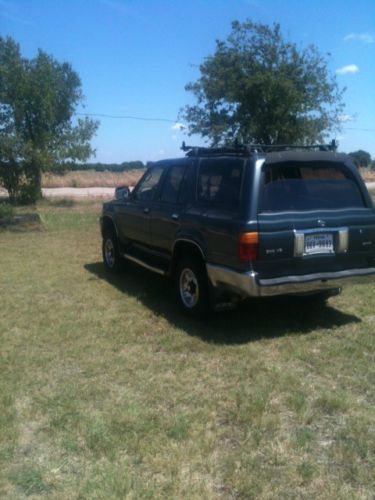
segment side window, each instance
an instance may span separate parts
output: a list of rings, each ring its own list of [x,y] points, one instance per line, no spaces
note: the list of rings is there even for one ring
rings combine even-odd
[[[164,182],[162,188],[160,198],[161,201],[171,203],[177,203],[179,193],[185,170],[185,166],[180,165],[176,165],[171,167],[166,174]]]
[[[135,194],[135,199],[140,200],[148,201],[153,199],[156,190],[161,176],[163,172],[163,167],[152,167],[146,174],[144,178],[140,182],[140,183],[137,187]]]
[[[201,202],[229,209],[235,208],[239,205],[244,160],[232,159],[218,159],[216,160],[202,160],[199,171],[197,186],[197,199]]]

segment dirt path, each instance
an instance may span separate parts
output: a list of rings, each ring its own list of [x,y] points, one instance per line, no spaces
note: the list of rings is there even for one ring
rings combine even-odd
[[[109,198],[114,197],[115,188],[103,187],[79,188],[64,187],[62,188],[43,188],[42,190],[44,197],[72,197],[76,198],[87,197],[96,197]]]
[[[62,187],[64,188],[43,188],[42,191],[44,197],[51,198],[81,198],[90,197],[109,198],[113,198],[114,194],[115,188],[102,187],[80,188]],[[7,191],[0,188],[0,197],[7,197]]]

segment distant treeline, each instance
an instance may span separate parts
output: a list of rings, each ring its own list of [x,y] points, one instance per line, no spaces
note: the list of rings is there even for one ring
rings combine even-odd
[[[94,170],[100,172],[106,171],[115,172],[121,172],[133,170],[144,169],[147,167],[140,161],[132,161],[130,162],[124,162],[120,164],[114,163],[102,163],[98,162],[94,163],[65,163],[62,169],[58,170],[69,171],[79,171]]]

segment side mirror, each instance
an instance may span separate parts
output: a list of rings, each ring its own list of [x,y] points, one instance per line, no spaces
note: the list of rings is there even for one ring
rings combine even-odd
[[[116,200],[121,200],[128,199],[130,194],[130,191],[128,187],[126,186],[120,186],[115,189],[115,196]]]

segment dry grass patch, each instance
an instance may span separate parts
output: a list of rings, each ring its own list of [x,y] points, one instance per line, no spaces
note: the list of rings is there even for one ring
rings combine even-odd
[[[43,174],[42,185],[45,188],[74,187],[80,188],[99,187],[116,187],[124,185],[129,186],[134,186],[144,172],[143,170],[133,170],[119,173],[107,171],[108,172],[98,172],[94,170],[89,170],[87,171],[72,171],[66,172],[61,175],[49,173]]]
[[[46,230],[38,233],[13,233],[5,231],[0,234],[0,344],[0,497],[5,498],[225,498],[371,498],[374,490],[375,425],[374,286],[348,287],[342,296],[331,299],[327,308],[309,308],[288,299],[245,303],[237,312],[216,314],[207,322],[197,322],[180,316],[167,281],[129,264],[121,277],[108,277],[101,264],[98,222],[100,204],[75,202],[72,206],[58,206],[45,202],[37,208]]]

